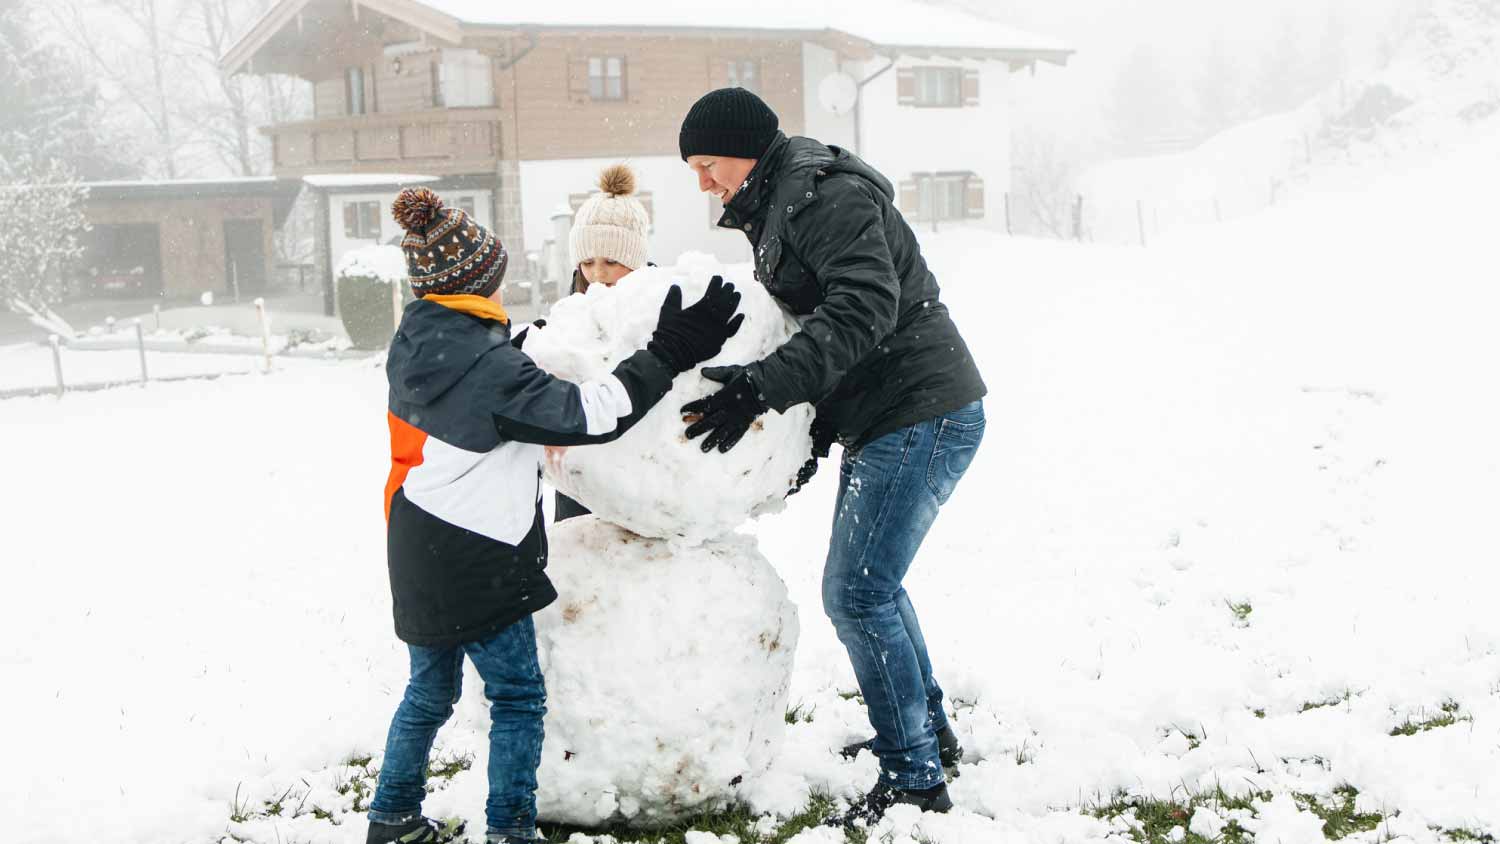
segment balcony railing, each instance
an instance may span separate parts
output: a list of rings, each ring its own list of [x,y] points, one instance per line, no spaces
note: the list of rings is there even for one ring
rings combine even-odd
[[[379,113],[325,118],[270,126],[261,130],[272,138],[275,174],[281,178],[323,173],[411,172],[436,175],[494,172],[500,158],[500,110],[491,108],[459,108],[405,112]]]

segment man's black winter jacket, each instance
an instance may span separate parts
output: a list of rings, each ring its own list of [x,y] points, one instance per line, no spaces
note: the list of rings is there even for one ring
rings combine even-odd
[[[938,283],[923,259],[915,235],[894,205],[892,184],[852,153],[810,139],[779,134],[728,204],[719,226],[743,230],[753,246],[756,277],[801,324],[801,332],[749,370],[770,408],[780,411],[804,401],[816,404],[820,425],[828,426],[846,446],[856,447],[883,435],[971,403],[987,392],[980,374],[939,295]]]

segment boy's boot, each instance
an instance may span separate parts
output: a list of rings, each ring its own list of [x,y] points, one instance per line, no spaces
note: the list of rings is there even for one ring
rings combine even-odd
[[[538,832],[532,837],[520,837],[512,835],[489,833],[486,837],[486,844],[549,844],[549,840]]]
[[[881,781],[868,793],[853,803],[847,812],[842,815],[835,815],[824,821],[825,825],[843,827],[851,831],[861,825],[873,827],[890,807],[896,805],[914,805],[924,812],[946,813],[954,807],[945,784],[940,784],[933,788],[921,790],[899,789]]]
[[[957,767],[964,757],[964,751],[950,724],[945,726],[936,733],[939,745],[940,762],[949,779],[958,777]],[[874,738],[844,746],[840,753],[843,757],[851,760],[856,758],[861,751],[868,750],[873,751]]]
[[[456,819],[440,821],[418,816],[404,822],[393,824],[370,822],[366,844],[445,844],[459,840],[463,834],[466,822]]]

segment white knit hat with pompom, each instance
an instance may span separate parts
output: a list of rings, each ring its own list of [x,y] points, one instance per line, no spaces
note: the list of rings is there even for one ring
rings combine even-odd
[[[611,259],[633,270],[645,265],[647,255],[647,235],[650,223],[646,210],[640,201],[634,197],[636,182],[634,172],[625,164],[615,164],[601,172],[599,184],[601,192],[590,196],[575,214],[569,240],[571,263],[576,267],[584,260],[592,258]]]

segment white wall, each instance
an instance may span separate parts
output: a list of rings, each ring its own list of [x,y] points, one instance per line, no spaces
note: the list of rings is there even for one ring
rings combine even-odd
[[[354,193],[332,193],[329,198],[331,263],[329,271],[337,267],[344,254],[354,249],[379,243],[393,243],[398,245],[405,233],[390,215],[390,207],[399,191],[395,187],[386,190]],[[349,202],[378,201],[380,210],[379,216],[380,237],[376,239],[346,237],[344,222],[344,206]],[[463,197],[474,199],[475,217],[481,225],[491,229],[491,191],[475,189],[439,190],[440,197],[450,206],[457,207]]]
[[[841,116],[823,108],[819,98],[819,86],[826,77],[842,70],[858,80],[864,77],[856,75],[860,68],[851,65],[852,71],[839,65],[837,54],[831,50],[808,42],[803,42],[803,78],[805,131],[806,136],[831,145],[852,148],[854,141],[854,123],[852,111]]]
[[[862,89],[859,154],[897,186],[915,172],[972,170],[985,182],[986,219],[972,222],[995,228],[1004,227],[1004,193],[1009,189],[1012,116],[1009,66],[1005,63],[900,57],[894,67]],[[897,72],[900,67],[945,66],[979,70],[979,106],[957,108],[923,108],[897,105]],[[877,58],[862,65],[851,64],[845,69],[858,79],[863,79],[886,65],[887,59]]]
[[[652,227],[648,248],[648,260],[665,265],[673,263],[685,251],[709,252],[725,262],[745,262],[751,257],[748,242],[742,233],[713,227],[709,210],[711,197],[699,192],[695,175],[677,155],[623,159],[636,172],[638,192],[652,194]],[[556,209],[567,208],[570,194],[596,192],[599,173],[606,167],[622,160],[613,158],[522,161],[520,165],[523,226],[526,251],[541,254],[545,241],[552,237],[551,216]]]

